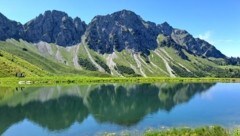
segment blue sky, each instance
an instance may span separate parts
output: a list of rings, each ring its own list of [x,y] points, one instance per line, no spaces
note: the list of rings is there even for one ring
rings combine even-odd
[[[193,36],[202,38],[213,44],[221,51],[228,56],[240,56],[240,0],[144,0],[75,0],[0,0],[0,12],[2,13],[10,19],[25,23],[46,10],[50,10],[54,9],[64,11],[73,17],[78,16],[88,24],[95,15],[103,15],[124,9],[132,10],[146,20],[159,24],[166,21],[174,27],[184,29],[191,33]]]

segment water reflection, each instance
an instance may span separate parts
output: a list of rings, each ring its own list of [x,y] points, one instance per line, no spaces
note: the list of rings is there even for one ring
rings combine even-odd
[[[131,126],[136,124],[142,120],[146,115],[154,113],[160,110],[170,112],[176,105],[187,102],[196,94],[207,90],[215,84],[188,84],[180,83],[178,84],[150,84],[128,85],[100,85],[84,86],[62,87],[50,87],[28,88],[0,88],[1,91],[0,96],[0,134],[2,134],[15,123],[28,119],[51,131],[62,130],[70,127],[75,122],[81,123],[91,114],[97,122],[102,123],[108,122],[124,126]]]

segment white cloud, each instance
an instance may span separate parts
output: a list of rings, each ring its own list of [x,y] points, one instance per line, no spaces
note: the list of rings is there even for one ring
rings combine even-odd
[[[216,43],[215,42],[212,38],[212,32],[210,31],[206,31],[205,33],[201,34],[198,35],[199,38],[208,42],[212,44]]]
[[[213,32],[211,31],[206,31],[205,33],[201,34],[200,33],[197,37],[210,43],[214,45],[215,44],[227,44],[238,43],[236,42],[240,43],[240,39],[239,41],[235,41],[231,39],[213,39]]]
[[[199,36],[195,36],[206,41],[213,45],[218,49],[224,54],[228,56],[236,56],[234,57],[239,56],[240,58],[239,54],[240,44],[240,40],[228,39],[216,39],[212,38],[217,36],[213,35],[213,31],[207,31],[203,33],[198,35]]]

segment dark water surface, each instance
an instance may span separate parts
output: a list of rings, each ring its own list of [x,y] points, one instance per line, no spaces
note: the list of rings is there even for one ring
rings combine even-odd
[[[164,83],[162,84],[110,84],[96,85],[74,86],[39,87],[21,88],[17,87],[12,88],[0,87],[0,135],[7,136],[46,136],[59,135],[64,136],[93,135],[102,134],[103,132],[142,131],[151,128],[185,127],[198,127],[208,125],[219,125],[227,128],[240,127],[240,84],[236,83],[215,83],[178,83],[172,84]]]

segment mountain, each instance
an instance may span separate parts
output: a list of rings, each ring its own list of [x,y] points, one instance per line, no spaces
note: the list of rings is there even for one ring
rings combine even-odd
[[[166,22],[157,26],[155,23],[149,22],[144,21],[141,17],[135,14],[134,12],[126,10],[121,10],[123,11],[116,12],[110,15],[102,16],[97,16],[92,20],[87,29],[85,34],[86,38],[86,44],[88,44],[90,48],[102,54],[106,53],[110,53],[114,52],[114,49],[120,52],[124,49],[129,49],[135,52],[141,52],[149,54],[149,50],[153,50],[157,48],[158,44],[156,40],[159,34],[163,34],[164,36],[168,36],[171,38],[169,40],[176,44],[183,46],[184,49],[193,54],[200,56],[219,58],[225,58],[226,56],[224,55],[212,45],[203,40],[194,37],[184,30],[176,29],[172,27]]]
[[[83,23],[79,17],[78,19],[78,17],[74,19],[68,16],[66,13],[54,10],[52,11],[47,11],[43,14],[40,14],[39,16],[32,20],[28,22],[24,25],[25,35],[25,37],[23,37],[24,40],[35,43],[37,42],[44,41],[50,43],[55,43],[58,45],[64,46],[73,45],[81,42],[81,37],[85,31],[86,27],[86,25],[84,21]]]
[[[171,26],[166,22],[162,23],[164,24],[158,25],[158,27],[163,35],[165,36],[169,36],[171,38],[169,39],[173,41],[177,44],[183,46],[184,49],[189,52],[196,55],[200,56],[217,58],[226,58],[226,56],[224,55],[212,45],[205,41],[198,38],[195,38],[185,30],[176,29]]]
[[[23,26],[19,23],[15,21],[10,20],[2,14],[0,12],[0,40],[5,40],[9,38],[19,39],[22,38],[22,37],[24,33]]]
[[[159,31],[155,23],[149,22],[144,21],[142,18],[131,11],[123,10],[124,11],[117,12],[110,15],[102,16],[96,16],[91,22],[88,26],[85,34],[86,38],[86,44],[88,44],[90,48],[102,54],[107,53],[111,53],[115,50],[120,52],[125,49],[129,49],[135,52],[142,52],[146,53],[153,49],[157,48],[157,41],[156,41]]]
[[[24,76],[38,76],[70,74],[101,76],[119,76],[123,77],[134,76],[140,76],[147,77],[151,76],[172,77],[240,77],[240,68],[236,65],[240,64],[239,58],[228,58],[212,45],[202,39],[196,38],[186,31],[173,27],[166,22],[159,24],[143,20],[140,16],[131,11],[125,10],[119,11],[111,14],[98,16],[94,17],[88,25],[78,17],[74,18],[69,17],[66,13],[54,10],[48,11],[23,25],[14,21],[10,20],[0,13],[0,63],[5,64],[17,58],[21,62],[11,65],[2,65],[6,71],[0,70],[0,73],[9,73],[0,75],[6,77],[18,75],[15,73],[25,73]],[[20,63],[25,62],[35,66],[34,71],[38,71],[37,67],[42,70],[47,74],[40,74],[37,72],[32,72]],[[7,69],[13,69],[9,72],[6,72]]]

